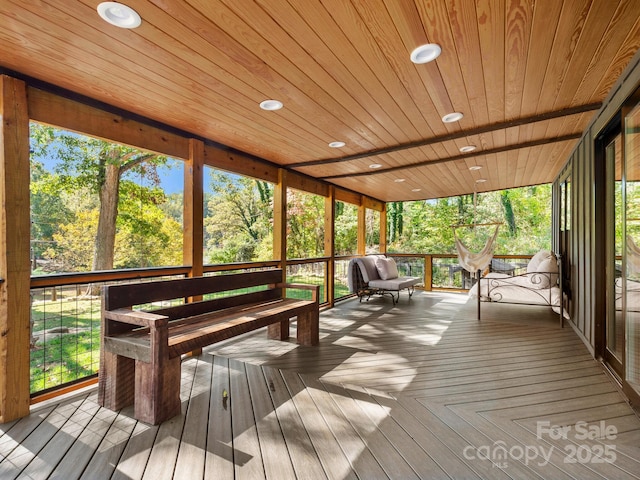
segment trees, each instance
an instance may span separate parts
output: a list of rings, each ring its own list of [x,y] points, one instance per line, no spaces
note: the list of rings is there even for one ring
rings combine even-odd
[[[503,223],[497,241],[496,254],[531,254],[542,248],[549,249],[551,240],[551,185],[542,185],[507,190],[498,192],[490,192],[478,194],[474,205],[473,195],[468,195],[427,201],[405,202],[402,210],[391,203],[388,211],[389,251],[412,253],[455,253],[452,225],[491,222],[498,221]],[[459,235],[466,235],[470,248],[482,248],[490,229],[478,229],[465,232],[459,230]],[[398,225],[402,225],[403,230],[402,234],[398,234]]]
[[[271,225],[273,218],[272,208],[273,186],[266,182],[210,169],[209,183],[211,192],[206,195],[204,220],[205,234],[204,242],[206,250],[205,260],[212,263],[227,263],[260,260],[270,260],[272,256],[272,230]]]
[[[166,245],[169,233],[163,231],[162,222],[157,216],[158,206],[164,202],[164,193],[156,187],[159,183],[158,167],[166,164],[167,157],[57,129],[32,122],[31,129],[32,176],[37,187],[32,198],[32,216],[47,216],[46,207],[53,205],[39,199],[38,195],[58,199],[58,205],[54,207],[63,218],[46,233],[42,227],[33,228],[36,244],[38,235],[56,237],[59,244],[70,248],[82,231],[85,243],[92,245],[93,251],[90,269],[95,270],[114,269],[117,233],[122,237],[124,231],[128,230],[132,236],[156,237],[159,242]],[[56,248],[48,248],[49,255],[62,262],[64,268],[73,271],[87,268],[85,260],[68,261],[69,255],[56,254]],[[70,198],[78,198],[78,193],[82,194],[80,201],[75,207],[73,214],[59,203]],[[87,222],[93,215],[85,213],[97,208],[97,223],[92,231],[93,237],[90,241],[86,238],[91,226]],[[44,161],[53,164],[53,173],[41,172]],[[137,185],[127,176],[133,176],[148,182],[150,186]],[[131,243],[133,239],[125,236],[121,242]],[[144,260],[142,265],[146,266],[150,263]],[[72,228],[74,222],[80,222]],[[127,261],[120,264],[131,264]]]

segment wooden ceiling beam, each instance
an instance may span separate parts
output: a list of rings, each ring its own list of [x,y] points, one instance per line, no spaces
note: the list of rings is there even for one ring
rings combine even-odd
[[[582,131],[558,137],[540,139],[527,142],[490,149],[466,154],[462,154],[434,160],[426,160],[421,162],[371,171],[362,171],[364,172],[319,177],[323,180],[331,180],[341,178],[347,178],[380,174],[419,167],[428,166],[485,155],[494,154],[532,147],[578,139],[582,136]]]
[[[392,153],[408,149],[426,146],[476,135],[489,133],[502,130],[509,128],[531,124],[597,110],[602,106],[602,102],[597,102],[569,108],[547,112],[542,114],[525,117],[466,130],[438,136],[418,141],[401,144],[391,147],[376,149],[352,155],[336,158],[331,158],[288,164],[286,168],[296,168],[313,166],[344,162],[385,154]]]

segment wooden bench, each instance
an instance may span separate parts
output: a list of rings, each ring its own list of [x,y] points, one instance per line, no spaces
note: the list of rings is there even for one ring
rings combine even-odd
[[[136,419],[155,425],[180,413],[181,355],[191,352],[199,352],[205,346],[267,326],[268,338],[284,340],[289,339],[289,320],[297,316],[297,342],[303,345],[317,345],[319,340],[319,286],[281,283],[282,269],[265,271],[108,286],[103,287],[100,373],[99,378],[99,404],[115,411],[134,403],[134,415]],[[229,296],[171,306],[163,306],[147,310],[132,310],[138,306],[223,292]],[[311,290],[311,300],[290,298],[282,294],[292,289]],[[248,293],[237,293],[241,289],[257,289],[262,289]]]

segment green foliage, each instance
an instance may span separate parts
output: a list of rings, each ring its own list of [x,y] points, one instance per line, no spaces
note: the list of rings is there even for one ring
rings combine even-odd
[[[287,258],[312,258],[324,256],[324,197],[307,193],[292,189],[288,189],[287,194]]]
[[[358,206],[337,201],[335,205],[336,211],[335,215],[334,236],[334,247],[336,255],[349,255],[357,253],[357,244]]]
[[[462,224],[502,222],[496,248],[496,254],[531,254],[543,248],[550,248],[551,240],[551,185],[545,185],[534,187],[526,187],[497,192],[478,193],[475,206],[472,195],[426,201],[406,202],[402,211],[403,233],[387,246],[390,252],[411,253],[455,253],[454,239],[452,226]],[[458,229],[458,233],[471,249],[481,248],[489,235],[493,233],[492,227],[478,227],[474,229]],[[396,207],[388,210],[388,217],[397,216],[400,210]],[[388,218],[389,229],[400,221]]]
[[[272,209],[273,186],[266,182],[210,169],[210,185],[212,193],[205,195],[205,207],[204,220],[205,236],[204,240],[206,261],[210,263],[229,263],[272,259],[272,224],[273,214]]]
[[[159,168],[172,168],[180,163],[162,156],[43,125],[31,123],[31,207],[32,225],[31,240],[34,258],[45,260],[43,271],[63,272],[88,271],[96,265],[96,242],[104,237],[109,230],[115,241],[112,258],[105,263],[116,268],[182,264],[182,195],[174,196],[170,208],[163,210],[163,205],[168,203],[166,195],[159,187]],[[112,199],[117,210],[117,216],[112,229],[99,231],[101,206]],[[108,168],[117,168],[117,182],[111,185],[106,180]],[[49,171],[44,167],[45,163],[53,165]]]
[[[380,212],[366,208],[365,219],[365,237],[366,253],[378,253],[380,250]]]

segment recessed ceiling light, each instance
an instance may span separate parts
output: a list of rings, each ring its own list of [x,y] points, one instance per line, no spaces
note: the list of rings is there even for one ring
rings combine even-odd
[[[482,178],[475,180],[476,183],[483,183],[487,181],[486,179]]]
[[[441,120],[446,123],[450,123],[458,121],[462,119],[463,118],[463,114],[459,112],[455,112],[444,115]]]
[[[468,146],[464,146],[459,149],[461,152],[466,153],[474,151],[477,147],[473,145],[466,145]]]
[[[97,10],[101,18],[107,22],[117,27],[131,29],[139,27],[141,24],[141,17],[136,11],[126,5],[115,2],[102,2],[97,6]]]
[[[329,142],[329,147],[334,148],[340,148],[345,146],[346,145],[345,142],[339,141],[334,141],[330,143]]]
[[[470,165],[469,170],[474,171],[476,171],[482,169],[482,166],[476,165],[472,166],[471,167]]]
[[[283,108],[283,104],[281,101],[275,100],[265,100],[260,103],[260,107],[264,110],[271,111],[279,110],[279,109]]]
[[[422,64],[427,63],[436,59],[441,53],[441,47],[437,44],[426,44],[418,47],[413,50],[410,55],[411,62],[418,64]]]
[[[401,183],[407,181],[403,178],[398,178],[393,181],[396,183]]]
[[[371,164],[370,163],[369,168],[373,169],[377,169],[382,167],[382,164],[374,163],[375,164]]]
[[[415,188],[410,191],[414,192],[418,192],[422,190],[419,188]]]

